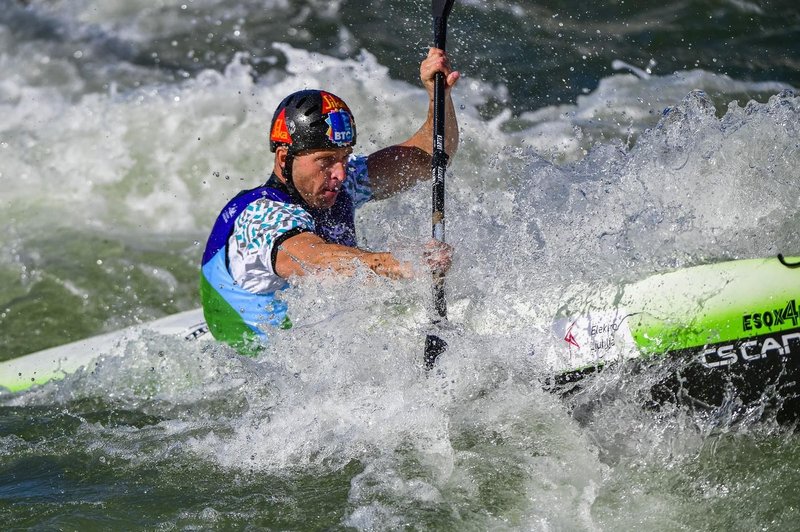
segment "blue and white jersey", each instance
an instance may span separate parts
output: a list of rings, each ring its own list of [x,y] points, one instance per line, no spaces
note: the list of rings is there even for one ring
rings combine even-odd
[[[346,167],[346,177],[336,204],[329,209],[317,210],[295,204],[281,202],[265,197],[250,204],[236,218],[233,231],[228,241],[228,261],[231,275],[241,288],[253,293],[268,293],[281,288],[286,282],[274,272],[277,248],[284,239],[305,231],[314,232],[327,241],[352,246],[356,245],[354,230],[354,210],[373,198],[369,181],[366,156],[351,156]]]
[[[288,287],[288,283],[276,274],[274,267],[278,249],[282,241],[304,231],[312,231],[328,242],[351,246],[356,246],[354,210],[372,198],[365,157],[351,157],[348,162],[346,179],[334,205],[328,209],[314,209],[295,202],[282,184],[273,176],[266,185],[240,193],[221,210],[210,235],[202,259],[200,291],[204,314],[211,333],[218,340],[226,342],[238,349],[242,354],[253,354],[253,341],[266,341],[268,327],[290,327],[286,303],[276,296],[277,292]]]

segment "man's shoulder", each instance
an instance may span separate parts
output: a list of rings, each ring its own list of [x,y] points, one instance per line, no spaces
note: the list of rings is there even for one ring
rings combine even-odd
[[[351,155],[348,161],[347,168],[347,177],[345,181],[344,188],[352,198],[358,207],[371,199],[373,195],[369,177],[368,166],[368,155]]]
[[[347,178],[356,181],[366,181],[368,177],[368,155],[351,155],[347,162]]]
[[[300,221],[304,221],[313,220],[311,216],[303,206],[287,201],[282,198],[275,199],[265,196],[261,196],[253,200],[242,210],[237,219],[237,225],[248,223],[258,222],[267,223],[271,222],[277,225],[288,219],[296,219]]]

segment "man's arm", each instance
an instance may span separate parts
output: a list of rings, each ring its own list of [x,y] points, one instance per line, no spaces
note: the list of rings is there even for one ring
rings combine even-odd
[[[289,238],[280,245],[275,260],[275,272],[281,277],[285,279],[293,275],[302,275],[329,270],[342,274],[351,275],[355,272],[358,262],[369,268],[379,275],[395,279],[408,278],[414,276],[411,263],[399,261],[389,252],[370,252],[355,248],[326,242],[316,234],[309,232],[304,232]]]
[[[405,142],[379,150],[368,157],[367,164],[374,199],[384,199],[411,187],[420,181],[431,179],[431,162],[433,139],[433,97],[435,74],[441,71],[445,77],[445,151],[451,158],[455,155],[459,139],[458,126],[454,107],[450,93],[460,76],[458,72],[452,70],[445,52],[439,49],[431,48],[426,59],[420,64],[420,77],[429,95],[429,107],[426,120],[420,129]]]
[[[327,270],[346,275],[353,275],[359,262],[379,275],[394,279],[406,279],[414,277],[415,273],[412,263],[400,261],[389,252],[371,252],[352,247],[324,242],[322,238],[311,232],[304,232],[286,239],[279,247],[276,256],[274,270],[281,277],[286,279],[294,275],[303,275],[317,273]],[[422,250],[422,257],[429,270],[445,273],[450,268],[452,257],[452,247],[445,243],[431,239]]]

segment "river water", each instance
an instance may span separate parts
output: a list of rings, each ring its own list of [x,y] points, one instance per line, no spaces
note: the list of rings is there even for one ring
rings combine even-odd
[[[456,256],[447,283],[451,327],[443,332],[450,346],[434,372],[419,368],[431,295],[428,279],[399,282],[372,279],[363,272],[349,280],[305,279],[286,295],[297,327],[277,333],[259,359],[243,359],[223,345],[190,346],[152,333],[118,347],[125,353],[96,369],[20,394],[0,394],[0,517],[6,529],[175,529],[710,530],[794,530],[800,516],[800,446],[792,428],[778,426],[767,412],[724,409],[700,414],[676,405],[642,408],[655,375],[605,371],[584,392],[564,400],[541,389],[549,323],[570,287],[621,285],[655,272],[717,260],[800,253],[800,95],[800,8],[792,1],[617,2],[601,7],[555,2],[458,0],[450,21],[449,50],[463,77],[455,93],[462,133],[461,148],[448,172],[447,225]],[[271,165],[266,136],[271,113],[282,96],[301,87],[325,87],[349,101],[359,123],[359,147],[364,153],[407,138],[419,126],[428,102],[415,76],[431,35],[428,2],[372,0],[176,0],[0,0],[0,245],[0,361],[198,306],[198,260],[218,208],[237,190],[261,183]],[[358,214],[359,244],[409,257],[430,232],[430,190],[423,184],[393,199],[366,205]]]

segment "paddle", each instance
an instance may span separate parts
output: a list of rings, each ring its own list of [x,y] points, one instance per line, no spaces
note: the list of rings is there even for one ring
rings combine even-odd
[[[445,175],[448,157],[444,150],[445,124],[445,79],[443,73],[437,73],[435,78],[433,112],[433,140],[432,173],[433,182],[432,193],[432,237],[444,243],[445,239],[445,218],[444,214],[445,192]],[[455,0],[433,0],[432,7],[434,34],[434,46],[445,51],[446,41],[447,20]],[[433,319],[433,324],[437,325],[442,321],[447,319],[447,307],[444,288],[444,274],[434,273],[433,284],[434,307],[438,317]],[[428,334],[425,343],[424,366],[427,370],[432,368],[438,356],[444,352],[447,345],[445,341],[433,334]]]

